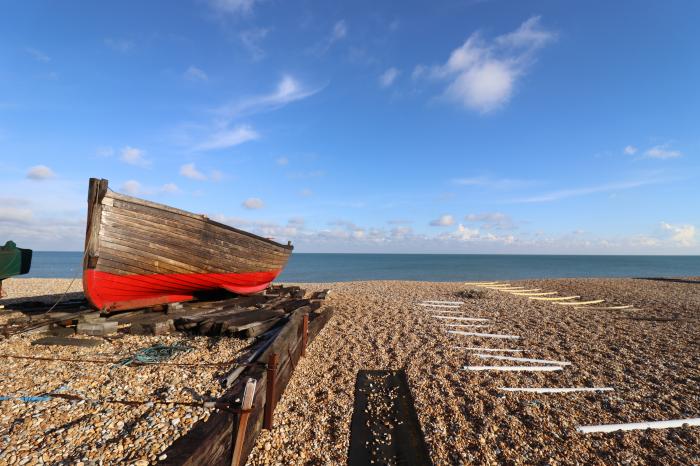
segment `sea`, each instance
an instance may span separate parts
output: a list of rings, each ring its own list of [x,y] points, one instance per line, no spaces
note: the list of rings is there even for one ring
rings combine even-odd
[[[293,253],[287,266],[277,280],[284,282],[327,282],[369,280],[461,281],[578,277],[675,277],[700,276],[700,256],[576,255],[518,255],[442,254],[343,254],[321,253]],[[30,272],[22,277],[59,278],[72,278],[80,275],[82,252],[59,252],[35,251]]]

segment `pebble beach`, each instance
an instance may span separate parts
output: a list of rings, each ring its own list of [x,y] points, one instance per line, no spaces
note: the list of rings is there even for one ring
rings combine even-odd
[[[629,309],[603,310],[577,309],[490,289],[471,298],[458,294],[478,287],[455,283],[381,281],[303,284],[307,291],[331,289],[326,305],[335,307],[334,316],[302,357],[275,411],[274,429],[261,433],[247,464],[346,464],[356,378],[358,370],[405,369],[430,456],[435,464],[698,464],[700,460],[700,428],[687,426],[673,429],[584,434],[577,431],[578,426],[700,417],[700,279],[691,277],[677,280],[591,279],[516,281],[510,285],[580,296],[582,301],[604,299],[609,306],[632,305]],[[11,399],[3,401],[0,417],[0,464],[152,464],[166,447],[208,413],[207,409],[164,404],[121,406],[93,402],[73,403],[57,399],[33,403]],[[0,395],[25,396],[63,390],[91,399],[120,398],[190,402],[205,394],[216,397],[220,386],[215,379],[220,367],[113,367],[109,364],[87,364],[1,358]],[[94,348],[31,347],[36,333],[0,340],[0,354],[20,354],[117,359],[156,342],[171,343],[182,340],[177,336],[144,337],[127,335]],[[560,371],[548,372],[463,371],[465,365],[518,365],[508,360],[484,360],[463,347],[519,349],[517,356],[568,362]],[[458,310],[470,318],[488,319],[482,328],[460,329],[521,337],[516,339],[493,339],[448,333],[447,320],[438,319],[440,308],[429,310],[419,303],[427,300],[464,301]],[[193,351],[173,358],[173,362],[230,361],[247,344],[242,341],[186,338]],[[70,279],[11,279],[4,282],[5,307],[11,309],[12,299],[60,294],[67,290]],[[610,387],[613,391],[545,394],[502,391],[506,387]],[[80,294],[79,281],[68,291]],[[9,318],[10,312],[3,310],[0,319]]]

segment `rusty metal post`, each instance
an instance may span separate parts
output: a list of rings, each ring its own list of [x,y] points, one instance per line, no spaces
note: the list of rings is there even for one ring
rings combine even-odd
[[[271,430],[273,425],[273,416],[275,400],[277,367],[279,356],[276,352],[270,355],[267,366],[266,389],[266,397],[263,427],[264,429]]]
[[[302,337],[301,356],[305,358],[306,352],[306,348],[308,340],[308,329],[309,317],[308,313],[303,315],[302,328]]]

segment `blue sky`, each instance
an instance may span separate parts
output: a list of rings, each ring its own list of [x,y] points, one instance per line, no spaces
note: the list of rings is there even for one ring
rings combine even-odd
[[[700,161],[700,64],[697,2],[434,1],[352,2],[249,0],[200,0],[189,2],[5,2],[0,22],[0,238],[41,250],[80,250],[83,241],[88,177],[109,178],[112,189],[193,211],[283,241],[292,240],[299,252],[395,252],[673,254],[700,254]]]

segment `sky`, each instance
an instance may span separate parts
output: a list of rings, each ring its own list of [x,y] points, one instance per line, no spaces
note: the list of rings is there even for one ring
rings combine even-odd
[[[89,177],[107,178],[113,190],[181,208],[284,242],[291,240],[298,252],[590,254],[700,254],[700,28],[700,3],[693,1],[483,1],[473,0],[325,2],[321,1],[231,0],[81,2],[67,1],[3,2],[0,18],[0,240],[39,250],[82,250]]]

